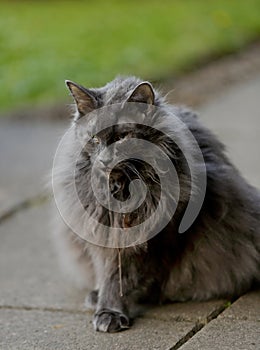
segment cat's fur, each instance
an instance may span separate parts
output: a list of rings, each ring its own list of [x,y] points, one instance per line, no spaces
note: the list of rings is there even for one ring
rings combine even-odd
[[[204,300],[219,297],[235,297],[250,289],[254,283],[260,281],[260,196],[258,191],[247,183],[228,159],[224,152],[224,147],[211,132],[202,126],[195,113],[187,109],[168,105],[160,95],[149,83],[145,83],[134,77],[119,77],[103,87],[95,89],[86,89],[72,82],[66,82],[75,100],[77,109],[72,123],[75,130],[75,137],[80,137],[81,133],[76,130],[81,127],[79,122],[85,114],[92,110],[103,106],[130,101],[151,104],[162,110],[165,116],[165,120],[154,120],[154,124],[159,123],[185,143],[185,137],[180,130],[173,130],[170,116],[175,115],[185,123],[196,139],[203,154],[207,172],[207,188],[204,203],[196,220],[186,232],[178,234],[178,226],[189,198],[190,188],[190,176],[186,162],[176,145],[169,143],[169,147],[177,157],[173,158],[174,165],[177,170],[181,187],[179,206],[172,220],[160,233],[140,246],[121,249],[122,267],[122,280],[123,296],[119,296],[118,249],[98,247],[81,239],[62,223],[55,228],[59,252],[63,257],[63,265],[66,265],[75,279],[91,290],[90,298],[95,311],[93,323],[95,330],[113,332],[129,327],[130,321],[134,316],[135,306],[139,303],[159,303],[167,301]],[[89,179],[91,166],[91,145],[88,151],[82,154],[76,174],[79,197],[85,206],[100,206],[91,195]],[[129,179],[119,169],[112,174],[111,190],[115,189],[115,196],[124,200],[128,197],[127,189]],[[149,182],[152,190],[157,191],[157,184],[148,165],[134,164],[134,168]],[[68,181],[74,181],[61,172],[58,182],[68,207],[73,206],[66,191]],[[119,128],[100,136],[101,142],[114,141],[120,137],[121,130]],[[156,144],[161,135],[148,135],[146,129],[135,130],[130,131],[131,136],[143,131],[144,136]],[[68,163],[73,157],[73,144],[67,156]],[[114,185],[125,183],[124,191]],[[103,220],[106,215],[101,209],[100,216]]]

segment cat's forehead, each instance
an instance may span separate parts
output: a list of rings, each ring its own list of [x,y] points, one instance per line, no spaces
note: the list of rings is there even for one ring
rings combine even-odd
[[[126,100],[138,84],[140,84],[141,80],[135,77],[117,77],[117,78],[107,84],[102,88],[101,87],[100,91],[102,94],[103,98],[103,102],[105,105],[110,104],[122,102]]]
[[[82,130],[84,134],[89,135],[89,134],[93,135],[101,133],[105,135],[115,132],[119,133],[124,132],[133,132],[137,131],[137,124],[143,124],[145,116],[143,113],[139,113],[136,109],[134,112],[129,108],[120,109],[118,105],[112,106],[106,106],[100,109],[94,114],[87,118],[82,118],[78,124]]]

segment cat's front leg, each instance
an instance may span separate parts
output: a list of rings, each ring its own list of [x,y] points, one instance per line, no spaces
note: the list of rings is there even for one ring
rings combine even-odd
[[[129,302],[130,295],[127,296],[128,293],[122,296],[120,289],[119,274],[119,270],[117,265],[112,269],[114,270],[109,269],[111,274],[107,276],[99,288],[96,312],[95,311],[93,322],[95,330],[105,332],[116,332],[124,330],[129,328],[130,324],[129,311],[127,306]],[[129,286],[128,282],[126,278],[124,278],[122,283],[122,287],[124,288],[126,293]]]
[[[117,332],[129,328],[130,324],[129,314],[127,306],[127,301],[125,296],[120,295],[119,286],[119,278],[115,275],[106,279],[106,280],[99,291],[98,298],[97,306],[93,321],[94,326],[95,330],[105,332]]]

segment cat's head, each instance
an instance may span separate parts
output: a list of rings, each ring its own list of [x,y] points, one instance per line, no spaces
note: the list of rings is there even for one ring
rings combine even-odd
[[[76,112],[74,118],[74,124],[77,136],[82,139],[82,143],[87,139],[84,146],[84,150],[89,153],[91,157],[95,159],[102,150],[115,143],[114,152],[106,152],[106,158],[101,159],[105,166],[109,167],[108,162],[114,159],[116,152],[124,152],[124,145],[131,139],[144,139],[156,144],[160,139],[159,134],[157,130],[152,130],[152,120],[161,101],[159,95],[149,82],[141,80],[135,77],[118,77],[101,88],[89,89],[70,81],[65,81],[75,101]],[[150,150],[146,150],[147,156]],[[136,145],[132,143],[133,148]]]
[[[182,199],[181,203],[185,204],[190,195],[190,178],[186,160],[183,154],[193,154],[194,144],[190,131],[180,119],[173,113],[177,110],[166,104],[162,96],[152,86],[149,82],[133,77],[124,78],[120,77],[100,88],[89,89],[70,81],[65,82],[74,99],[76,109],[72,124],[59,148],[59,156],[56,161],[57,179],[61,181],[70,202],[70,207],[66,206],[66,202],[61,195],[60,205],[65,207],[64,212],[69,218],[69,222],[79,234],[90,231],[94,236],[88,240],[105,244],[103,240],[104,226],[108,228],[106,239],[110,237],[110,227],[120,230],[112,230],[112,241],[105,245],[111,247],[125,246],[142,243],[155,234],[168,223],[174,213],[180,194]],[[82,217],[81,223],[77,222],[79,217]],[[93,229],[89,228],[90,221]],[[140,238],[140,231],[144,234]],[[180,187],[185,189],[180,192]]]
[[[109,175],[109,185],[111,194],[118,200],[125,201],[131,196],[129,186],[133,180],[141,180],[145,182],[149,191],[153,191],[154,202],[156,202],[160,193],[157,176],[155,170],[157,166],[154,150],[147,143],[159,144],[166,136],[150,126],[153,117],[160,102],[160,97],[149,82],[133,77],[125,78],[119,77],[101,88],[89,89],[70,81],[65,81],[74,99],[76,107],[76,113],[74,119],[74,125],[77,137],[83,140],[82,154],[79,169],[84,168],[89,175],[94,164],[98,165],[98,191],[102,192],[106,182],[103,178]],[[129,148],[131,148],[131,154],[129,157]],[[101,130],[98,132],[92,131],[96,129]],[[146,162],[142,160],[145,155]],[[83,143],[86,138],[87,142]]]

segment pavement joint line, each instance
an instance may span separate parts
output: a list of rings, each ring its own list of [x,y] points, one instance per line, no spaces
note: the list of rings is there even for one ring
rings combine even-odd
[[[40,205],[44,203],[51,198],[51,193],[41,192],[40,193],[16,203],[6,210],[5,210],[1,213],[0,214],[0,224],[7,220],[11,218],[20,211],[25,210],[32,207],[36,205]]]
[[[232,300],[232,302],[228,302],[220,306],[214,310],[203,320],[199,320],[191,330],[185,335],[172,347],[167,350],[176,350],[178,349],[188,341],[197,333],[213,320],[215,319],[233,304],[239,297],[237,298]]]
[[[194,336],[197,333],[204,327],[204,324],[202,323],[198,323],[185,335],[172,347],[168,350],[176,350],[178,349]]]
[[[76,310],[59,308],[49,307],[37,307],[24,305],[20,306],[6,305],[0,305],[0,310],[7,310],[26,311],[31,311],[56,312],[60,312],[74,314],[85,314],[90,312],[91,311],[85,310]]]

